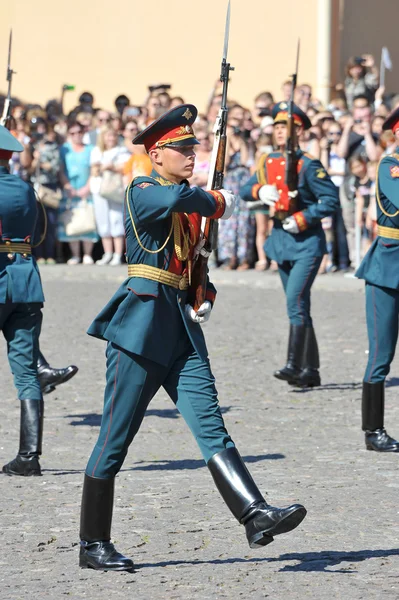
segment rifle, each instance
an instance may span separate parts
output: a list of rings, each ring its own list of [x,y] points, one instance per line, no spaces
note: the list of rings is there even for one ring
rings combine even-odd
[[[6,78],[8,83],[8,87],[7,96],[4,102],[3,112],[0,121],[0,125],[7,127],[10,119],[11,113],[11,95],[12,77],[16,72],[12,70],[11,65],[11,59],[12,37],[12,29],[10,30],[9,41],[8,60],[7,69],[7,73]]]
[[[230,0],[229,0],[226,18],[225,35],[220,79],[223,85],[221,106],[214,125],[214,142],[210,165],[207,189],[212,190],[220,190],[223,186],[224,172],[227,136],[226,134],[228,110],[227,103],[227,94],[229,79],[229,72],[235,69],[227,61],[230,20]],[[195,262],[191,278],[191,284],[189,290],[189,302],[196,312],[205,300],[207,282],[208,260],[211,252],[217,248],[218,220],[203,217],[201,224],[201,236],[200,249]]]
[[[287,191],[293,192],[297,191],[298,185],[298,158],[297,156],[298,142],[294,120],[294,96],[297,83],[300,47],[300,39],[298,39],[296,63],[296,68],[295,72],[292,76],[292,87],[291,96],[288,104],[287,127],[286,155],[285,176],[285,184],[288,189]],[[296,211],[296,198],[290,198],[286,193],[281,195],[275,206],[275,217],[282,220]]]

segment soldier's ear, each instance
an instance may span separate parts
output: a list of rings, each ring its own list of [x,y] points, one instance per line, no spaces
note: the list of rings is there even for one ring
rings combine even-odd
[[[151,160],[153,162],[158,165],[162,165],[162,153],[161,149],[157,148],[153,148],[148,153]]]

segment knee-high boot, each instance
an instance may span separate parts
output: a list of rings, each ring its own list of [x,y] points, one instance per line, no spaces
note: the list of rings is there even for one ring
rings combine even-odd
[[[305,335],[302,359],[301,370],[299,374],[294,381],[288,382],[298,387],[316,387],[321,385],[321,381],[319,371],[320,364],[317,340],[313,326],[305,328]]]
[[[278,508],[268,505],[256,485],[236,448],[228,448],[214,455],[209,461],[207,466],[223,499],[234,516],[245,528],[249,546],[255,548],[267,545],[273,541],[273,536],[291,531],[299,525],[306,515],[306,510],[301,504],[295,504],[285,508]]]
[[[91,477],[85,474],[82,499],[80,526],[80,548],[79,565],[83,568],[89,568],[101,570],[132,571],[134,567],[132,560],[119,553],[110,541],[114,493],[114,478],[107,479]]]
[[[51,367],[45,358],[43,354],[39,351],[37,366],[38,377],[41,388],[43,394],[47,394],[55,390],[55,387],[69,380],[77,373],[78,369],[75,365],[69,365],[68,367],[57,369]]]
[[[305,336],[305,325],[290,325],[289,339],[288,343],[287,360],[286,366],[274,372],[274,376],[279,379],[290,382],[295,380],[299,376],[304,348]]]
[[[384,427],[385,381],[374,383],[363,382],[362,401],[362,428],[365,433],[366,449],[381,452],[399,452],[399,442],[388,435]]]
[[[39,457],[42,452],[43,419],[44,407],[43,400],[38,400],[24,399],[20,401],[20,442],[18,454],[15,459],[3,466],[3,472],[9,475],[30,476],[41,476],[41,471]]]

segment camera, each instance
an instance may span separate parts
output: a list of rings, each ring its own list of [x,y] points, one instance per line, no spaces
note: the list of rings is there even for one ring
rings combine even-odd
[[[354,57],[354,63],[357,65],[363,65],[365,61],[363,57]]]

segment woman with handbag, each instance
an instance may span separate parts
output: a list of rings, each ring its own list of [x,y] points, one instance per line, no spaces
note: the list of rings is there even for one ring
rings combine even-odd
[[[33,159],[30,170],[31,174],[31,181],[45,209],[47,220],[47,231],[45,239],[35,250],[38,264],[56,264],[56,247],[57,237],[56,232],[57,224],[58,208],[62,196],[60,180],[60,174],[61,162],[59,145],[53,125],[43,121],[46,128],[46,132],[41,139],[39,136],[33,137],[34,146]],[[40,211],[38,225],[39,231],[44,231],[43,215]]]
[[[97,139],[97,146],[92,149],[90,161],[91,165],[90,190],[93,197],[95,217],[98,231],[102,241],[104,252],[103,257],[95,263],[101,266],[107,265],[116,266],[121,264],[124,250],[124,233],[123,210],[125,188],[123,180],[123,175],[124,166],[130,156],[126,146],[118,146],[118,134],[112,127],[108,127],[101,131]]]
[[[92,253],[94,243],[99,239],[96,229],[93,204],[90,194],[89,184],[90,172],[90,157],[93,146],[83,144],[84,128],[79,122],[71,122],[68,128],[68,140],[61,148],[61,181],[63,185],[64,194],[59,207],[58,232],[58,239],[63,242],[68,242],[70,247],[72,256],[67,262],[68,265],[76,265],[81,262],[80,243],[83,242],[83,264],[88,265],[93,264]]]

